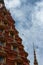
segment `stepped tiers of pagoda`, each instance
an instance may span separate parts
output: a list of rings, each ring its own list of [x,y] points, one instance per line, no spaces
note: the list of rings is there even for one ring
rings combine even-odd
[[[0,65],[31,65],[29,64],[30,62],[27,58],[28,54],[29,53],[25,52],[24,47],[22,44],[22,40],[19,36],[19,32],[16,30],[15,26],[15,22],[12,17],[8,10],[7,11],[6,7],[3,7],[3,2],[2,1],[4,0],[0,0],[1,4],[0,5]]]

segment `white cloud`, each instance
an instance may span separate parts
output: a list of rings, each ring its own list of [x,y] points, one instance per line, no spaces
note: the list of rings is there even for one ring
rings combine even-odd
[[[43,26],[43,2],[39,2],[37,3],[36,4],[36,5],[34,9],[36,11],[33,13],[33,17],[36,22],[33,23],[40,25],[41,26]]]
[[[5,1],[6,4],[4,4],[8,7],[6,8],[15,8],[21,5],[21,4],[20,0],[8,0],[10,1],[6,0]]]

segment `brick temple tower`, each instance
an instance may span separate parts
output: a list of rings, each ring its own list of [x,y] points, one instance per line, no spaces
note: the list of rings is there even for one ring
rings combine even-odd
[[[36,53],[35,49],[34,44],[33,44],[34,56],[34,65],[38,65],[37,58],[36,57]]]
[[[4,2],[4,0],[0,0],[0,65],[31,65],[29,64],[30,62],[27,58],[28,54],[29,53],[25,52],[24,47],[22,44],[22,40],[19,36],[18,34],[20,33],[16,30],[14,23],[15,25],[15,22],[12,17],[8,10],[6,8]]]

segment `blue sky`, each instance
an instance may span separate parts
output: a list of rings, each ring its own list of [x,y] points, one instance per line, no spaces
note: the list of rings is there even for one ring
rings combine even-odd
[[[29,55],[28,58],[29,60],[30,58],[30,63],[31,61],[30,65],[33,65],[33,42],[34,44],[36,49],[36,53],[38,62],[39,65],[43,65],[43,0],[5,0],[5,4],[6,8],[10,11],[12,16],[15,21],[15,25],[17,29],[19,32],[19,36],[22,38],[23,42],[22,43],[24,46],[25,51],[27,51]]]

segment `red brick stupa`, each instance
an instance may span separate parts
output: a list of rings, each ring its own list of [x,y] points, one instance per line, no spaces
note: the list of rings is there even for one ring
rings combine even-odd
[[[4,2],[4,0],[0,0],[0,65],[29,65],[30,62],[27,58],[28,54],[29,53],[25,52],[24,47],[22,44],[22,40],[19,36],[18,34],[20,33],[16,30],[14,23],[15,25],[15,22],[12,17],[8,10],[6,8]]]

